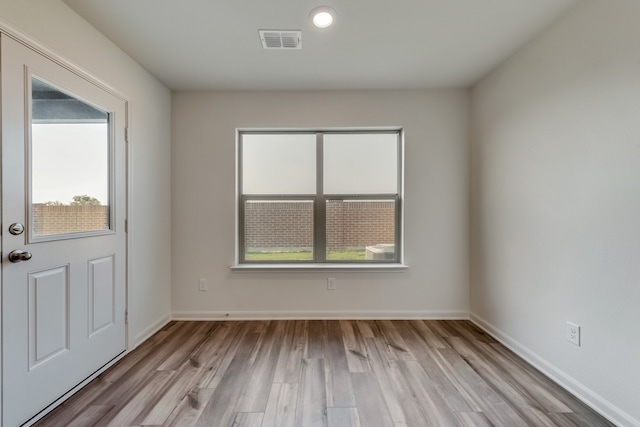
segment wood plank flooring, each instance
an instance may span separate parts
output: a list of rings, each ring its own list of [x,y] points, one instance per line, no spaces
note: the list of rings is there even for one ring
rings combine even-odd
[[[35,426],[61,426],[266,427],[310,427],[537,426],[612,426],[608,422],[468,321],[340,321],[172,322],[39,422]]]

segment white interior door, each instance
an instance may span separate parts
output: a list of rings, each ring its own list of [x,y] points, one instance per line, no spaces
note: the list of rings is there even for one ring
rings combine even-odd
[[[0,61],[2,129],[2,418],[4,427],[18,426],[26,422],[125,350],[126,254],[125,140],[126,110],[125,102],[105,90],[3,34],[0,38]]]

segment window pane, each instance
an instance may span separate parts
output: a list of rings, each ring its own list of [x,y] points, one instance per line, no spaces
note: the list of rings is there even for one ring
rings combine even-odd
[[[326,256],[327,260],[335,261],[339,260],[354,261],[396,261],[395,243],[396,205],[396,200],[327,200],[326,205],[327,247]]]
[[[324,134],[324,194],[397,194],[398,190],[397,180],[398,174],[398,134],[381,133],[383,134]]]
[[[31,164],[31,236],[47,236],[109,229],[109,185],[110,181],[109,164],[109,116],[107,112],[95,108],[35,78],[32,81],[32,113],[30,154]]]
[[[244,239],[245,261],[312,261],[314,257],[313,252],[313,230],[314,226],[313,219],[314,208],[312,200],[280,200],[276,201],[254,200],[247,200],[244,205]]]
[[[249,195],[284,194],[288,195],[297,194],[314,194],[316,190],[316,138],[315,134],[242,134],[242,194]]]

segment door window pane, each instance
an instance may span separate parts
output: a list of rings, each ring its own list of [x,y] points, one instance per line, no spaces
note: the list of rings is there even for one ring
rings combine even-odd
[[[110,172],[110,155],[109,114],[82,101],[43,81],[32,78],[32,93],[30,161],[31,235],[37,237],[106,230],[110,229],[109,206]]]

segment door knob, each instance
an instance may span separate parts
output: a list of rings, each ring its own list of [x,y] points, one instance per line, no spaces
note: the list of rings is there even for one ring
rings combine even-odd
[[[10,262],[15,263],[28,260],[31,259],[32,255],[30,252],[21,250],[14,250],[9,253],[8,257]]]

